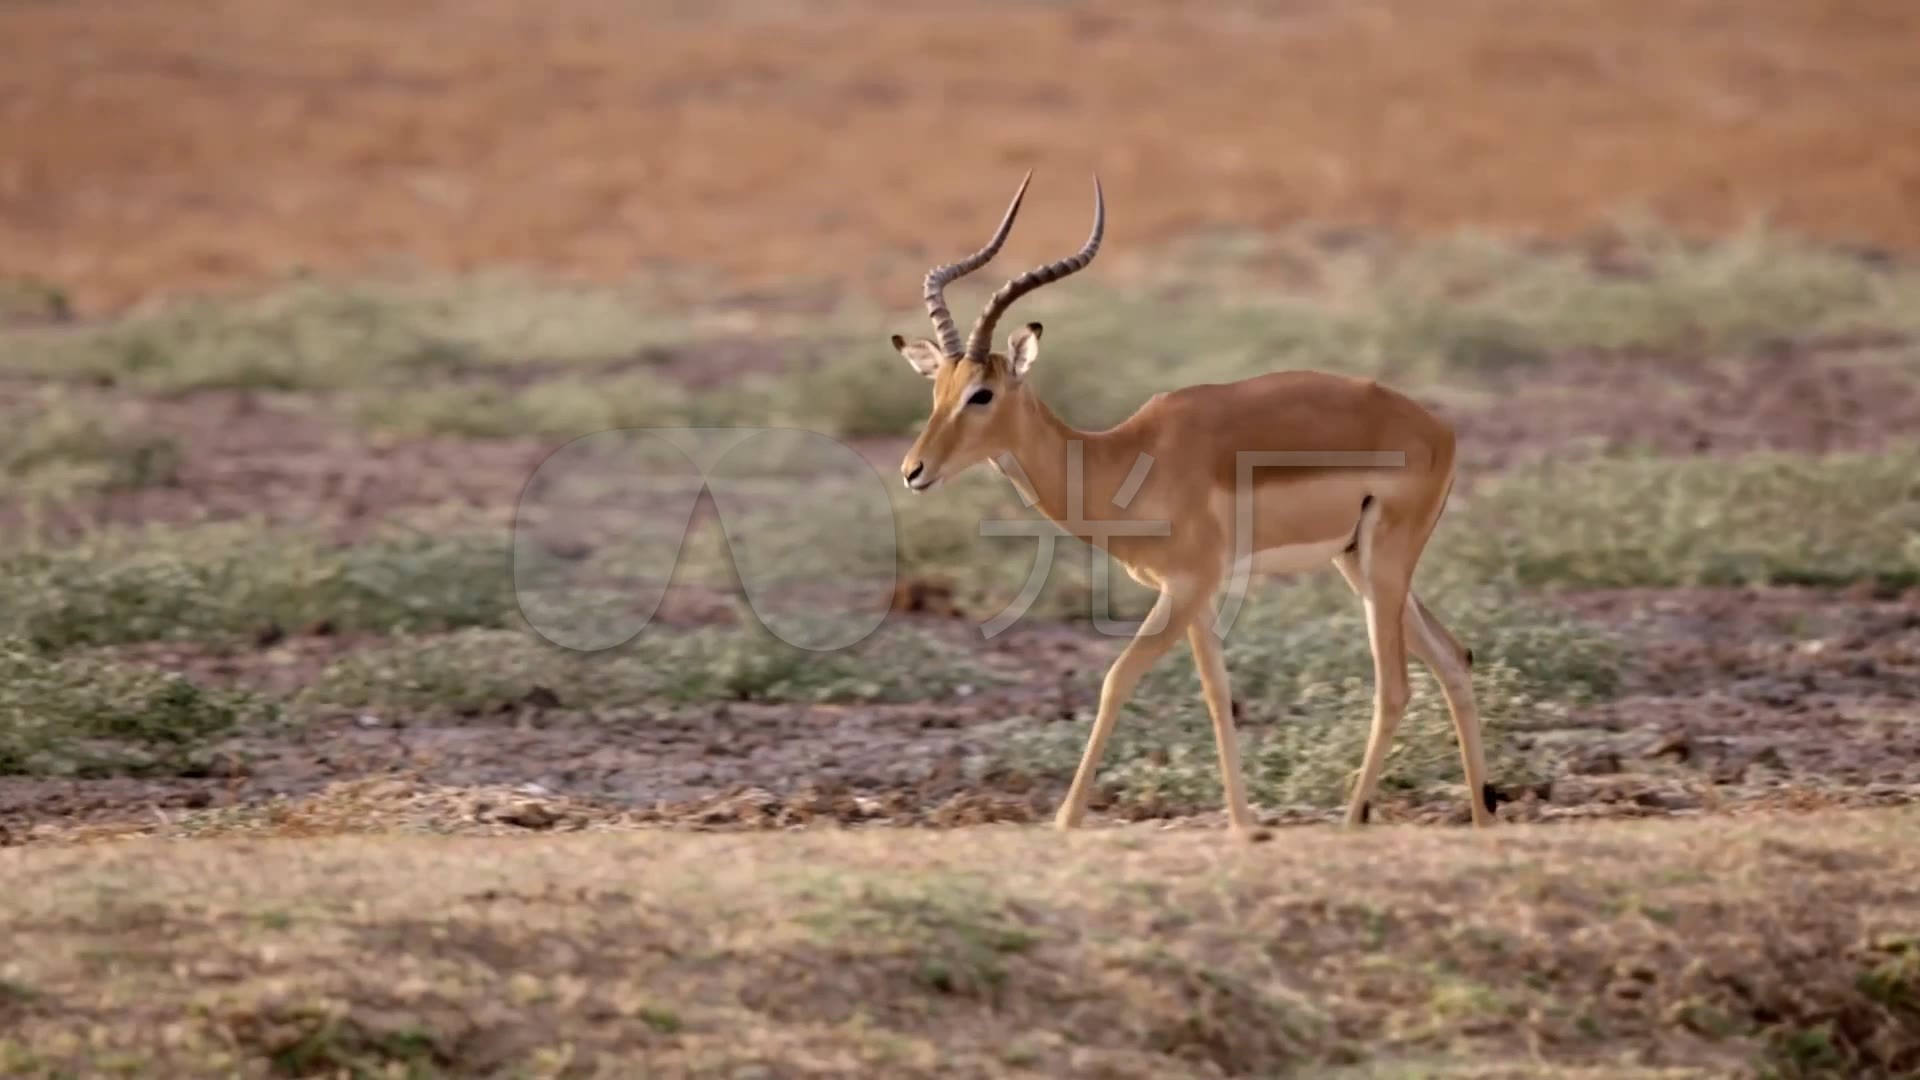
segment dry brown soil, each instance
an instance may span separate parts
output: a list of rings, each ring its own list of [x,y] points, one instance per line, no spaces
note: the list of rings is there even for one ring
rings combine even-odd
[[[1911,1076],[1920,1063],[1920,929],[1914,922],[1920,864],[1912,810],[1436,834],[1430,829],[1300,830],[1266,846],[1133,827],[1067,836],[1041,830],[981,828],[926,841],[889,830],[716,837],[634,833],[521,840],[346,837],[0,850],[8,891],[0,932],[22,947],[0,956],[0,1067],[11,1075],[719,1077],[1448,1077],[1508,1080]]]
[[[789,4],[510,0],[383,1],[25,2],[0,6],[0,276],[35,275],[69,289],[82,312],[107,309],[156,293],[251,285],[298,268],[471,267],[509,262],[608,276],[665,263],[869,286],[909,301],[920,265],[972,246],[1024,169],[1039,173],[1011,260],[1053,255],[1083,235],[1088,171],[1101,172],[1113,207],[1110,247],[1137,256],[1198,225],[1243,229],[1321,220],[1424,230],[1465,224],[1569,234],[1637,205],[1691,228],[1722,228],[1760,212],[1830,239],[1873,246],[1920,247],[1919,8],[1906,0],[1814,4],[1796,0],[1423,0],[929,6],[841,0]]]

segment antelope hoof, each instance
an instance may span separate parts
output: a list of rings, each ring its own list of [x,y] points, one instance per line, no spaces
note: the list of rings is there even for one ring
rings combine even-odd
[[[1249,845],[1267,842],[1273,839],[1272,831],[1264,827],[1241,825],[1235,825],[1230,828],[1230,833],[1236,841]]]
[[[1490,783],[1483,783],[1481,797],[1484,806],[1489,814],[1496,814],[1498,804],[1502,802],[1509,802],[1513,800]]]

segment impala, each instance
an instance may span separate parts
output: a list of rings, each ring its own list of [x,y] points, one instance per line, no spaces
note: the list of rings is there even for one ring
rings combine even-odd
[[[1031,177],[1029,172],[988,243],[973,255],[928,272],[923,296],[939,341],[892,336],[893,347],[933,385],[931,416],[901,463],[905,485],[919,493],[984,461],[1002,470],[1026,498],[1068,533],[1106,550],[1137,581],[1159,592],[1152,609],[1105,675],[1088,744],[1055,821],[1058,828],[1074,829],[1085,815],[1103,749],[1140,676],[1184,634],[1191,649],[1213,725],[1231,829],[1246,838],[1259,836],[1244,791],[1215,602],[1228,580],[1249,573],[1289,573],[1333,563],[1363,603],[1375,678],[1371,732],[1344,816],[1348,826],[1366,823],[1381,768],[1409,698],[1406,654],[1420,658],[1436,674],[1457,732],[1474,826],[1491,826],[1496,793],[1487,781],[1470,673],[1473,657],[1410,590],[1416,565],[1449,498],[1456,441],[1451,426],[1411,399],[1372,380],[1312,371],[1280,371],[1225,384],[1202,384],[1155,395],[1128,419],[1106,431],[1076,431],[1035,393],[1028,378],[1039,355],[1042,324],[1028,323],[1009,334],[1004,353],[990,350],[996,325],[1017,298],[1088,266],[1101,246],[1106,208],[1097,175],[1092,233],[1078,253],[1014,277],[993,294],[963,343],[943,297],[946,285],[986,264],[1006,241]],[[1113,528],[1118,521],[1167,523],[1159,532]],[[1296,463],[1259,469],[1247,465],[1264,459]]]

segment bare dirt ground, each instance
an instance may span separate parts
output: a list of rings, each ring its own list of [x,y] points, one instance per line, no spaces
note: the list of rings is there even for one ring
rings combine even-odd
[[[33,946],[0,958],[0,1063],[13,1075],[69,1075],[94,1069],[174,1076],[921,1076],[1641,1078],[1910,1076],[1920,1057],[1912,993],[1916,969],[1914,812],[1904,811],[1500,831],[1440,844],[1429,829],[1301,830],[1258,848],[1135,827],[1065,836],[1029,829],[976,829],[930,844],[896,830],[718,837],[659,834],[576,835],[540,841],[340,837],[0,850],[11,893],[0,928]]]
[[[364,799],[363,779],[392,781],[381,796],[394,810],[434,804],[437,828],[466,831],[495,824],[459,791],[507,791],[512,802],[548,806],[529,820],[534,829],[616,822],[760,828],[819,822],[950,825],[1046,819],[1062,793],[1061,785],[1014,771],[970,776],[962,764],[990,747],[997,724],[1020,716],[1067,723],[1093,706],[1094,689],[1071,675],[1110,661],[1117,643],[1066,627],[1040,626],[981,642],[971,621],[920,620],[1015,681],[941,704],[816,706],[721,702],[692,707],[582,712],[557,695],[484,715],[443,710],[337,713],[284,734],[248,736],[232,744],[231,768],[194,780],[9,780],[0,796],[0,830],[17,839],[167,830],[168,811],[257,808],[284,798],[324,816],[339,798]],[[1742,806],[1888,805],[1910,801],[1920,786],[1920,595],[1875,601],[1802,590],[1632,590],[1567,596],[1569,609],[1632,636],[1635,655],[1618,697],[1516,736],[1544,742],[1575,735],[1563,777],[1514,790],[1501,815],[1521,822],[1685,814]],[[178,648],[140,648],[128,656],[244,686],[297,686],[356,646],[351,640],[305,638],[249,653],[202,657]],[[1451,804],[1385,802],[1387,819],[1450,822],[1464,813]],[[1210,820],[1212,806],[1127,806],[1122,814]],[[1280,808],[1274,822],[1331,820],[1333,815]]]
[[[1787,349],[1765,355],[1727,357],[1718,362],[1671,364],[1634,356],[1569,355],[1512,377],[1491,394],[1491,403],[1445,409],[1457,427],[1463,471],[1495,470],[1544,458],[1627,451],[1681,456],[1776,451],[1818,454],[1874,450],[1904,439],[1920,427],[1920,386],[1908,372],[1845,350]]]
[[[1795,0],[1576,0],[1544,6],[1519,0],[1233,3],[1205,7],[984,4],[963,11],[839,0],[766,8],[746,3],[630,5],[601,0],[306,4],[276,0],[141,5],[83,0],[0,7],[0,276],[34,275],[68,290],[81,312],[104,311],[156,293],[251,285],[298,269],[461,268],[512,263],[609,276],[653,265],[710,265],[743,277],[830,279],[910,299],[919,262],[957,254],[1029,166],[1040,176],[1007,258],[1020,263],[1078,243],[1090,169],[1101,171],[1113,208],[1112,249],[1145,258],[1159,241],[1209,224],[1241,229],[1320,221],[1418,229],[1467,225],[1568,235],[1638,205],[1689,228],[1722,229],[1761,211],[1827,239],[1883,247],[1920,246],[1920,147],[1909,135],[1920,101],[1920,10],[1902,0],[1812,6]]]
[[[171,483],[45,506],[44,526],[55,529],[261,517],[271,523],[324,527],[331,538],[349,542],[376,522],[441,508],[509,510],[530,476],[554,446],[535,440],[396,439],[370,435],[339,422],[316,401],[247,391],[204,391],[183,399],[145,398],[129,393],[81,392],[75,396],[132,428],[174,441],[182,450],[178,473]],[[0,513],[19,514],[17,501]]]

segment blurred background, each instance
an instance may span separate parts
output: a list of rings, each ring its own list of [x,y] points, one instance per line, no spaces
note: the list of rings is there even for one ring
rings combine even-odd
[[[1098,168],[1113,199],[1112,255],[1142,256],[1200,229],[1267,230],[1314,222],[1432,232],[1466,226],[1566,239],[1640,209],[1696,234],[1737,227],[1756,216],[1836,242],[1904,249],[1920,241],[1920,146],[1907,136],[1915,106],[1915,11],[1897,0],[1812,4],[1783,0],[1485,0],[1107,5],[993,2],[957,8],[858,2],[335,2],[212,0],[135,6],[76,0],[7,5],[0,18],[8,58],[0,77],[0,274],[49,279],[85,314],[109,313],[149,296],[256,287],[296,271],[467,270],[507,263],[608,278],[661,267],[714,268],[736,281],[806,279],[912,301],[909,266],[974,244],[1026,168],[1038,178],[1009,261],[1047,256],[1084,236],[1086,173]]]

